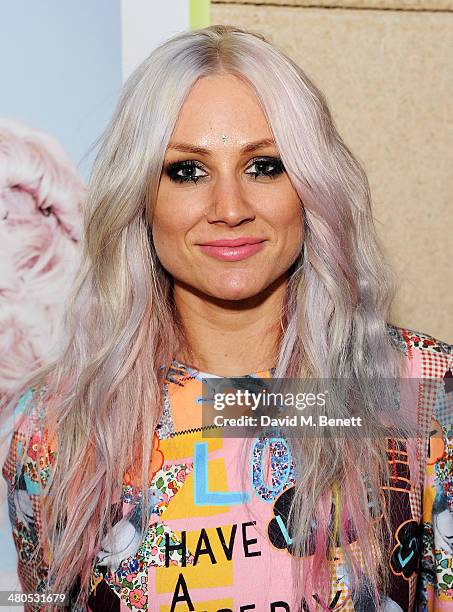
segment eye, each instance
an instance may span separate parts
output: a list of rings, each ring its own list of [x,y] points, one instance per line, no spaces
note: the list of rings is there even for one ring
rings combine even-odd
[[[204,178],[208,174],[197,174],[197,170],[203,172],[201,165],[193,160],[185,160],[169,163],[166,167],[165,172],[172,182],[186,183],[191,181],[195,183],[201,178]],[[249,168],[256,166],[255,172],[247,172],[245,173],[252,176],[256,179],[261,176],[273,178],[281,174],[285,171],[281,159],[277,157],[265,157],[252,160],[252,164]]]
[[[248,166],[251,167],[256,166],[256,171],[252,172],[248,172],[245,174],[249,174],[255,177],[255,181],[259,176],[265,176],[271,178],[273,178],[283,173],[284,171],[284,167],[282,162],[280,158],[274,157],[269,158],[261,158],[253,160],[252,166]]]
[[[196,174],[196,170],[202,170],[201,166],[194,161],[190,160],[184,161],[179,161],[168,164],[166,168],[166,173],[172,181],[181,183],[191,181],[195,183],[204,175],[201,176]]]

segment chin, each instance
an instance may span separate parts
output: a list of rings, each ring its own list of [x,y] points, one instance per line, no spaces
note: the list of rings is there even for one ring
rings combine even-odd
[[[210,292],[208,295],[218,300],[229,301],[240,301],[249,299],[254,297],[257,294],[244,291],[245,292],[239,292]]]
[[[219,300],[236,301],[244,300],[252,298],[259,294],[262,291],[253,287],[248,286],[220,287],[215,287],[211,286],[206,292],[210,296]]]

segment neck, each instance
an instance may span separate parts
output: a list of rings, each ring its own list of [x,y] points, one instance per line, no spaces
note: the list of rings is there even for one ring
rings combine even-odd
[[[185,344],[176,355],[176,359],[205,372],[227,377],[241,376],[246,374],[263,371],[275,366],[281,334],[281,315],[287,288],[287,276],[278,279],[267,289],[256,297],[236,301],[215,299],[174,280],[174,300],[177,313],[184,332]]]

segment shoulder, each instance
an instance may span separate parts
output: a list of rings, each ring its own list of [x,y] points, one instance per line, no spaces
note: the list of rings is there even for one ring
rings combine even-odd
[[[408,328],[388,324],[387,328],[390,339],[395,346],[405,355],[408,360],[417,360],[420,364],[420,377],[445,377],[453,366],[453,345],[424,332]]]
[[[432,336],[426,333],[411,329],[389,326],[389,332],[392,339],[404,354],[408,364],[408,377],[414,380],[417,385],[417,408],[418,420],[423,432],[427,433],[426,429],[429,423],[431,435],[439,430],[439,435],[446,441],[447,433],[453,425],[453,345]],[[450,438],[448,443],[452,444]],[[452,434],[448,434],[449,439]]]
[[[40,493],[40,485],[45,486],[48,478],[50,469],[55,460],[55,449],[49,438],[48,430],[45,415],[45,404],[43,399],[45,394],[45,387],[38,388],[28,388],[19,398],[14,409],[14,423],[12,435],[8,452],[2,468],[2,476],[13,486],[17,485],[19,479],[23,480],[29,493],[36,494]]]

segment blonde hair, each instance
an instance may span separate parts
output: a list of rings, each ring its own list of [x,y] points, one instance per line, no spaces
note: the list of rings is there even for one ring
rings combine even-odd
[[[172,300],[171,280],[156,256],[149,227],[166,149],[183,102],[198,78],[228,71],[245,80],[254,90],[268,118],[285,168],[303,204],[305,235],[298,260],[291,270],[275,376],[308,378],[367,377],[370,397],[376,397],[379,380],[399,376],[403,359],[389,339],[386,319],[396,286],[376,240],[370,205],[369,186],[364,172],[338,134],[323,95],[292,60],[259,34],[230,26],[216,25],[177,35],[155,49],[125,83],[112,118],[101,139],[85,202],[82,262],[64,319],[68,337],[59,357],[25,381],[23,388],[46,385],[46,411],[57,425],[58,454],[46,495],[51,511],[45,522],[52,556],[50,575],[54,591],[68,590],[80,574],[81,586],[78,602],[85,601],[95,555],[113,517],[111,507],[121,487],[124,473],[132,461],[132,448],[143,448],[141,467],[144,512],[141,529],[144,536],[148,523],[148,471],[153,433],[161,414],[163,378],[176,352],[185,343]],[[294,514],[295,590],[307,600],[314,587],[328,597],[328,568],[329,514],[334,486],[340,532],[338,537],[358,586],[366,572],[366,583],[377,601],[385,588],[386,520],[376,524],[375,516],[387,513],[380,487],[386,475],[384,440],[372,435],[373,419],[370,409],[370,436],[289,440],[301,476],[296,485],[292,509]],[[318,531],[311,575],[302,577],[297,558],[305,553],[305,536],[315,515]],[[363,549],[364,567],[359,567],[348,551],[345,527],[349,520]],[[331,416],[345,416],[345,407],[338,403]]]

